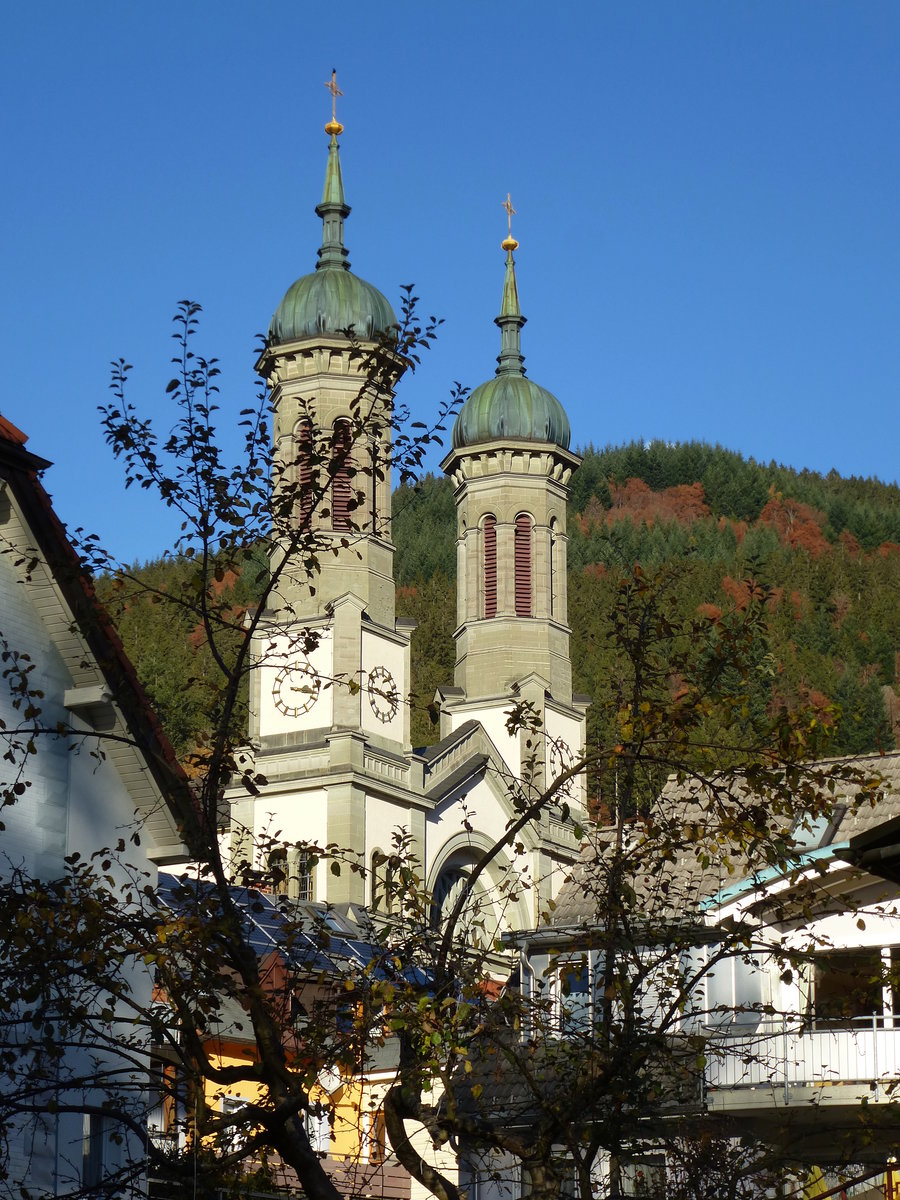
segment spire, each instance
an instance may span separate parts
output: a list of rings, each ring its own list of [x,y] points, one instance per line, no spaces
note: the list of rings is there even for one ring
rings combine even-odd
[[[325,131],[330,137],[328,160],[321,203],[316,207],[316,212],[323,220],[323,238],[316,270],[329,267],[340,267],[349,270],[348,252],[343,243],[343,222],[351,211],[349,206],[345,203],[337,137],[343,132],[343,125],[336,119],[336,98],[343,94],[336,83],[336,71],[333,70],[331,79],[324,84],[332,96],[332,118],[325,126]]]
[[[498,358],[497,375],[525,375],[524,362],[520,344],[520,331],[526,320],[520,310],[513,252],[519,247],[511,232],[511,218],[515,213],[509,192],[503,206],[506,211],[508,220],[508,235],[501,244],[501,248],[507,251],[505,274],[500,314],[495,321],[501,331],[501,352]]]

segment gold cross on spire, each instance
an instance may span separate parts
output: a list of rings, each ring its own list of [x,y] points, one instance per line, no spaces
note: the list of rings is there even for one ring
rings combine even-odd
[[[332,100],[332,119],[325,127],[325,132],[333,136],[338,135],[343,132],[343,125],[337,121],[336,114],[336,98],[343,95],[336,81],[336,70],[333,68],[331,79],[324,84],[331,94]]]
[[[501,204],[507,214],[508,222],[508,237],[501,244],[501,248],[510,252],[518,249],[518,242],[513,237],[511,231],[511,220],[516,211],[512,205],[511,199],[509,191],[506,200]]]

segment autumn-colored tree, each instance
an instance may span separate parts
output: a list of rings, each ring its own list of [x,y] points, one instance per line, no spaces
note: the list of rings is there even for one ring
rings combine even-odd
[[[127,364],[117,364],[103,426],[131,484],[153,491],[186,522],[169,576],[116,568],[89,545],[84,552],[112,576],[106,586],[138,628],[147,612],[166,611],[189,645],[189,670],[200,678],[204,724],[192,732],[193,803],[183,828],[197,871],[162,896],[130,874],[125,840],[49,884],[20,875],[4,884],[0,940],[5,1026],[0,1122],[54,1103],[52,1084],[25,1079],[26,1049],[64,1068],[56,1039],[85,1038],[97,1064],[108,1054],[133,1056],[129,1079],[109,1079],[109,1119],[134,1123],[132,1099],[146,1090],[148,1037],[166,1050],[159,1088],[189,1099],[170,1155],[145,1139],[128,1172],[99,1181],[94,1194],[128,1194],[150,1169],[169,1197],[214,1190],[277,1158],[311,1200],[335,1200],[341,1193],[310,1141],[307,1125],[324,1071],[357,1069],[367,1047],[394,1039],[398,1066],[385,1105],[389,1144],[407,1171],[440,1200],[459,1200],[458,1182],[409,1135],[418,1126],[439,1146],[462,1138],[474,1151],[509,1153],[527,1172],[536,1197],[559,1196],[564,1148],[586,1193],[596,1150],[621,1155],[634,1140],[635,1119],[655,1131],[685,1075],[674,1037],[677,1014],[689,1000],[698,974],[683,974],[698,935],[664,869],[686,855],[698,864],[784,865],[795,851],[784,829],[828,815],[833,801],[821,771],[804,765],[822,749],[829,711],[775,703],[766,590],[749,570],[737,573],[741,601],[701,610],[724,576],[717,550],[724,538],[714,517],[646,524],[622,519],[593,532],[603,539],[605,574],[576,572],[571,621],[596,658],[575,662],[593,692],[594,712],[585,752],[549,782],[541,770],[507,779],[512,819],[463,880],[441,922],[403,835],[388,856],[392,917],[366,929],[372,953],[345,971],[338,987],[317,968],[315,952],[328,942],[328,916],[284,905],[276,922],[277,951],[261,959],[251,937],[256,889],[277,884],[278,860],[265,854],[270,873],[231,875],[220,848],[220,804],[226,785],[259,792],[268,784],[239,752],[253,633],[285,570],[299,587],[315,587],[319,562],[334,546],[310,519],[338,473],[349,483],[347,543],[364,493],[349,466],[355,441],[381,437],[392,445],[389,462],[408,485],[454,404],[445,405],[432,426],[410,435],[393,403],[394,386],[435,334],[408,299],[399,330],[372,348],[353,347],[365,366],[343,458],[313,428],[300,470],[273,458],[267,395],[243,413],[244,457],[226,464],[216,441],[217,365],[194,354],[198,307],[186,303],[179,312],[177,370],[168,392],[177,409],[173,431],[161,442],[127,399]],[[532,822],[568,819],[567,785],[586,770],[609,821],[603,870],[589,884],[596,907],[588,935],[604,950],[603,1038],[551,1039],[548,998],[498,983],[509,961],[484,915],[482,898],[493,858]],[[654,802],[671,774],[703,783],[702,817],[689,825]],[[683,487],[658,447],[627,452],[621,487],[642,467],[658,489]],[[208,1033],[236,1016],[253,1047],[245,1057],[224,1064],[207,1052]],[[511,1074],[531,1105],[525,1135],[495,1104],[491,1087]],[[403,601],[424,606],[423,625],[434,640],[450,629],[435,595],[413,580]],[[217,1111],[206,1102],[207,1083],[253,1085],[256,1097],[237,1112]],[[121,965],[136,961],[155,974],[156,1002],[138,1012]],[[544,741],[528,705],[510,700],[509,728],[525,732],[536,764]],[[337,846],[305,845],[307,856],[328,856],[335,871],[367,869]],[[715,955],[744,952],[747,930],[723,932]],[[636,981],[666,983],[650,1009],[639,1006]],[[687,555],[678,567],[641,565],[642,550],[657,563],[677,544]],[[176,718],[177,690],[159,683],[158,695]],[[319,1006],[306,1006],[301,999],[316,973]],[[60,739],[70,731],[56,726],[37,733]],[[524,880],[503,882],[509,898]],[[142,670],[154,662],[151,637]]]

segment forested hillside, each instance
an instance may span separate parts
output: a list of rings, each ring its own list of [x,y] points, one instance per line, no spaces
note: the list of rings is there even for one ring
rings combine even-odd
[[[841,711],[831,751],[845,754],[893,745],[900,635],[900,489],[874,480],[826,476],[758,463],[702,442],[672,445],[656,442],[585,450],[583,465],[573,478],[569,520],[569,608],[575,688],[594,697],[588,732],[594,744],[608,745],[620,670],[610,617],[620,580],[638,564],[664,589],[671,612],[704,620],[712,636],[746,605],[752,588],[763,588],[765,621],[758,702],[789,707],[799,703]],[[455,539],[454,501],[449,481],[428,476],[416,489],[400,488],[393,497],[398,612],[420,622],[413,639],[414,739],[422,744],[436,737],[428,708],[436,685],[453,681]],[[114,593],[101,581],[102,595],[112,606],[126,645],[178,748],[185,752],[202,729],[213,697],[201,632],[174,627],[149,600]],[[236,610],[253,600],[253,581],[225,578]],[[166,572],[187,569],[183,563],[153,563],[139,569],[142,577],[159,584]]]

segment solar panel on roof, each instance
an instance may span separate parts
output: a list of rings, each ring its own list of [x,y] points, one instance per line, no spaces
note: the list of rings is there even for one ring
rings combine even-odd
[[[358,928],[349,918],[323,907],[295,903],[286,897],[232,885],[228,892],[244,918],[249,943],[260,957],[276,952],[282,954],[294,968],[309,972],[342,975],[351,967],[368,968],[375,979],[402,978],[419,986],[427,986],[429,973],[421,966],[406,963],[398,973],[388,949],[377,941],[352,935]],[[206,902],[212,912],[217,908],[214,884],[160,871],[157,892],[159,900],[174,912],[184,911],[185,905],[196,901],[201,909]]]

